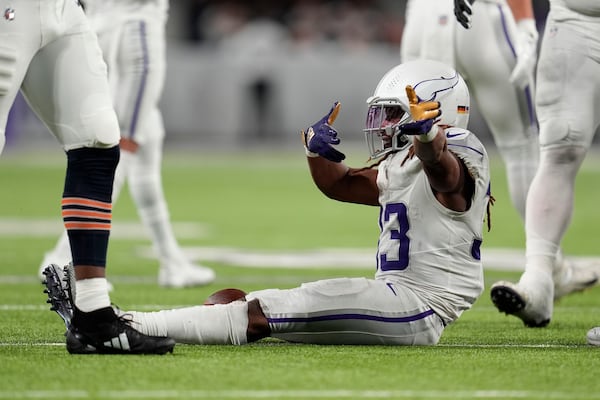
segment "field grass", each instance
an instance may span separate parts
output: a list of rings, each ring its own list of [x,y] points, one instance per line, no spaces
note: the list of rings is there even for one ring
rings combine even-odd
[[[133,399],[354,399],[358,398],[445,399],[600,399],[600,350],[585,344],[585,332],[600,322],[600,288],[564,298],[556,307],[552,323],[545,329],[526,329],[518,319],[499,314],[489,299],[489,285],[499,279],[518,279],[519,271],[485,269],[486,290],[475,306],[445,331],[439,346],[411,348],[295,345],[268,339],[245,347],[176,345],[174,354],[163,356],[69,356],[64,347],[64,326],[56,314],[50,312],[36,274],[44,252],[52,246],[60,231],[59,205],[65,160],[58,154],[18,154],[7,152],[0,160],[1,201],[0,216],[0,398]],[[260,252],[310,251],[322,248],[353,249],[376,249],[378,209],[334,202],[325,198],[312,185],[302,152],[198,154],[170,152],[166,154],[163,179],[176,231],[186,249],[208,247],[226,253],[232,249]],[[148,310],[200,303],[209,293],[224,287],[240,287],[248,291],[270,287],[292,287],[306,281],[337,276],[372,276],[373,265],[348,269],[341,265],[320,265],[303,268],[251,267],[218,261],[204,261],[218,272],[217,282],[207,287],[176,290],[159,288],[155,282],[158,264],[144,252],[151,243],[143,234],[127,238],[114,232],[109,253],[109,275],[116,288],[111,299],[123,308]],[[600,256],[597,235],[600,163],[591,155],[578,177],[575,216],[564,247],[568,255]],[[492,211],[492,232],[486,233],[483,250],[498,248],[523,249],[523,226],[508,201],[502,166],[495,160],[493,166],[493,191],[497,201]],[[114,210],[115,232],[123,222],[137,223],[136,210],[125,190]],[[362,165],[365,152],[358,148],[348,154],[351,165]],[[189,234],[183,222],[200,227],[198,235]]]

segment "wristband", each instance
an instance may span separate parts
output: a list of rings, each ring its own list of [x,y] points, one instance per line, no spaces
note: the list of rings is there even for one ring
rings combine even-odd
[[[307,157],[312,158],[320,157],[319,156],[319,154],[312,152],[305,146],[304,145],[305,152]]]
[[[423,143],[427,143],[432,142],[437,135],[438,131],[438,127],[435,123],[427,134],[419,135],[415,135],[416,139]]]

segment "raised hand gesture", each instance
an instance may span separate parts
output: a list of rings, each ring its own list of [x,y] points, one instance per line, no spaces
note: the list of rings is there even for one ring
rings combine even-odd
[[[312,157],[320,156],[337,163],[345,159],[345,155],[337,150],[332,145],[340,144],[337,131],[331,126],[337,117],[342,104],[336,101],[330,111],[321,119],[312,125],[305,131],[301,131],[302,140],[307,151],[307,156]]]

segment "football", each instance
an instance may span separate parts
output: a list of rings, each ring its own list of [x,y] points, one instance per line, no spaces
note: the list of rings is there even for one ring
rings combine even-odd
[[[231,288],[227,288],[218,291],[212,294],[204,301],[203,305],[226,304],[238,300],[245,301],[246,292],[239,289]]]

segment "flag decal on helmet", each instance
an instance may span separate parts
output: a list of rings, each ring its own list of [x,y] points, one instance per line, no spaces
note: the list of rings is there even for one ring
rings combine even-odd
[[[465,114],[469,112],[469,108],[468,106],[464,106],[458,105],[457,108],[457,113],[461,114]]]

